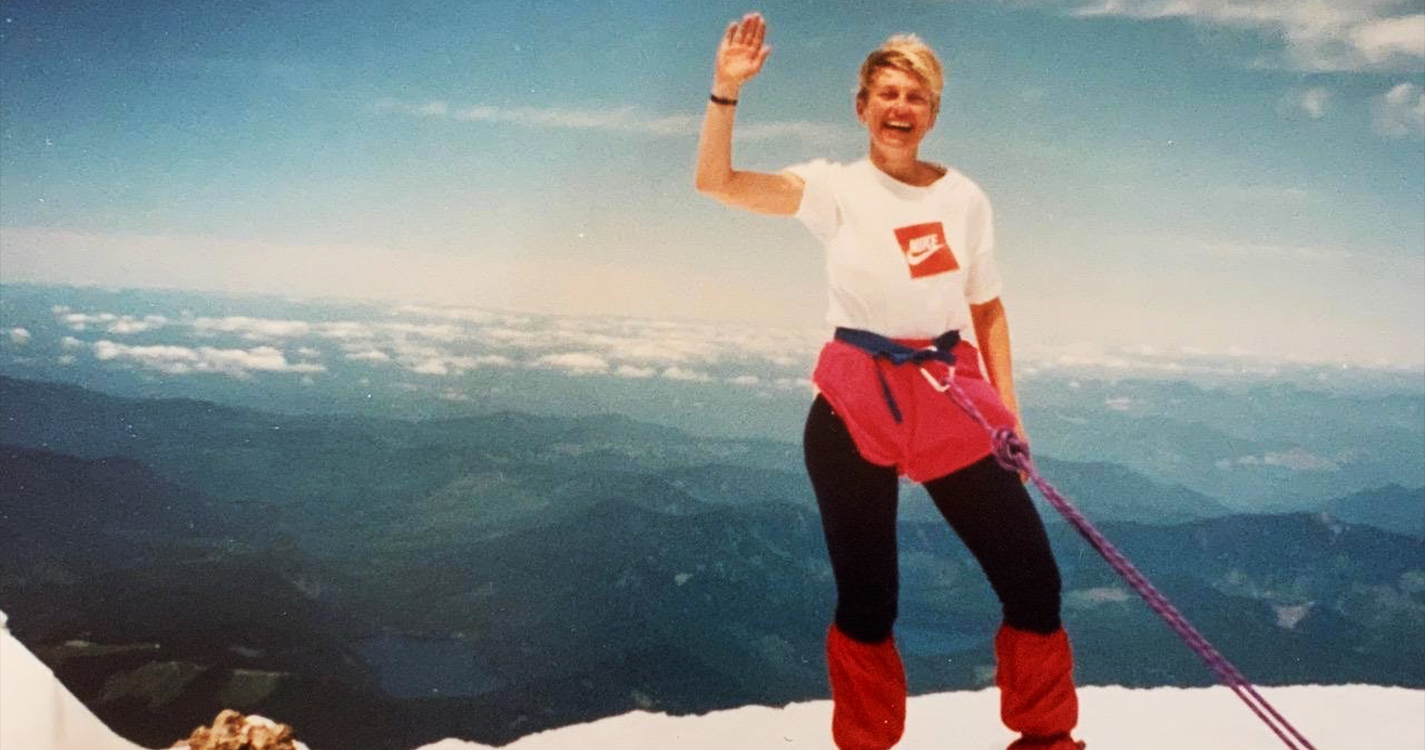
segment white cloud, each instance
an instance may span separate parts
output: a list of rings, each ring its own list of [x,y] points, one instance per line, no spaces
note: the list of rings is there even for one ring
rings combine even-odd
[[[85,331],[92,327],[104,329],[106,332],[117,335],[127,335],[161,328],[168,324],[168,319],[161,315],[147,315],[140,318],[130,315],[122,315],[110,312],[104,312],[91,314],[71,312],[69,306],[55,306],[52,310],[60,320],[73,331]]]
[[[316,330],[317,335],[323,338],[348,341],[373,339],[376,335],[374,327],[369,323],[349,321],[317,323]]]
[[[1353,28],[1350,33],[1352,45],[1372,63],[1384,62],[1396,56],[1410,57],[1420,59],[1425,57],[1425,15],[1412,15],[1365,22]]]
[[[122,335],[138,333],[161,328],[167,325],[169,321],[165,316],[157,315],[147,315],[140,319],[125,315],[111,325],[107,330],[111,334]]]
[[[65,349],[71,350],[84,348],[88,345],[83,341],[77,338],[70,336],[66,336],[61,339],[61,346]]]
[[[546,128],[635,132],[656,135],[696,135],[701,119],[694,115],[653,116],[640,113],[632,107],[620,107],[600,109],[579,109],[516,107],[512,108],[481,105],[458,110],[452,116],[455,120],[506,123]]]
[[[72,330],[78,332],[86,331],[91,324],[106,324],[118,318],[111,313],[103,313],[92,315],[85,313],[71,313],[66,311],[70,308],[63,308],[62,315],[60,307],[55,308],[62,322]]]
[[[1294,471],[1339,471],[1341,467],[1337,461],[1311,453],[1298,447],[1285,451],[1269,451],[1260,456],[1251,454],[1232,459],[1220,459],[1215,464],[1217,468],[1226,470],[1238,466],[1272,466],[1285,468]]]
[[[1410,83],[1401,83],[1373,100],[1374,124],[1376,132],[1385,137],[1395,139],[1413,136],[1418,137],[1425,135],[1425,89]]]
[[[780,139],[799,139],[806,142],[825,143],[855,136],[854,130],[845,125],[807,121],[780,121],[778,122],[752,123],[739,126],[734,133],[734,140],[747,142]]]
[[[451,374],[451,369],[447,364],[446,360],[439,358],[433,358],[409,363],[404,363],[408,371],[418,374],[440,376],[445,376]]]
[[[398,113],[416,117],[437,117],[466,122],[500,123],[543,128],[635,133],[656,136],[695,136],[700,130],[702,114],[653,115],[628,106],[598,108],[526,107],[505,107],[490,105],[477,105],[456,109],[446,102],[438,100],[420,104],[387,98],[375,102],[375,108],[380,111]],[[738,129],[735,136],[739,141],[756,141],[795,138],[820,142],[845,136],[849,132],[845,126],[807,121],[773,121],[749,124]]]
[[[31,333],[26,329],[22,327],[14,327],[8,330],[8,335],[11,342],[18,345],[24,345],[29,343],[33,338]]]
[[[231,316],[220,318],[201,317],[192,322],[195,330],[204,333],[237,333],[247,340],[261,340],[305,336],[312,332],[312,325],[306,321],[255,318],[243,316]]]
[[[597,354],[585,352],[573,352],[541,356],[535,362],[536,366],[546,367],[565,370],[575,374],[598,374],[607,372],[611,369],[608,361]]]
[[[1119,586],[1108,586],[1091,588],[1071,590],[1065,593],[1065,605],[1076,608],[1089,608],[1104,604],[1114,604],[1128,602],[1132,597],[1130,592]]]
[[[678,381],[693,382],[710,382],[711,378],[707,374],[694,370],[673,366],[663,370],[661,376],[666,379]]]
[[[1279,39],[1284,43],[1285,63],[1293,68],[1316,71],[1378,69],[1418,70],[1425,57],[1425,15],[1404,13],[1399,0],[1332,0],[1328,2],[1304,2],[1300,0],[1093,0],[1039,0],[1042,5],[1067,6],[1071,15],[1083,17],[1117,16],[1147,20],[1184,19],[1201,24],[1256,31]]]
[[[501,355],[483,355],[475,356],[450,354],[443,351],[428,351],[402,353],[398,358],[398,362],[404,369],[417,374],[440,376],[461,375],[481,367],[507,367],[514,364],[511,360]]]
[[[619,366],[614,372],[614,374],[622,377],[633,378],[650,378],[657,374],[657,371],[651,368],[639,367],[625,364]]]
[[[1105,399],[1105,405],[1108,409],[1117,411],[1126,412],[1133,408],[1136,401],[1130,397],[1110,397]]]
[[[407,304],[398,306],[394,309],[395,314],[442,318],[471,322],[483,323],[496,320],[500,317],[494,313],[474,308],[454,307],[439,307]]]
[[[378,329],[404,336],[416,336],[446,342],[455,341],[467,337],[466,330],[460,326],[448,324],[419,324],[394,322],[381,324]]]
[[[740,375],[728,379],[728,382],[732,384],[746,386],[754,386],[761,383],[761,379],[753,375]]]
[[[289,363],[281,350],[263,345],[252,349],[220,349],[212,347],[193,348],[173,345],[132,346],[101,339],[93,345],[94,356],[101,361],[122,361],[167,374],[179,375],[195,373],[218,373],[238,378],[247,378],[253,372],[287,372],[308,374],[325,371],[325,366],[313,363]]]
[[[345,359],[356,361],[381,362],[387,362],[391,361],[391,357],[383,351],[376,349],[365,350],[350,352],[345,355]]]
[[[1313,454],[1301,448],[1294,448],[1288,451],[1276,452],[1266,452],[1262,458],[1262,462],[1267,465],[1284,467],[1296,471],[1337,471],[1341,468],[1334,460]]]
[[[1312,120],[1320,120],[1326,115],[1333,96],[1331,91],[1323,87],[1314,87],[1294,92],[1288,94],[1284,103],[1284,109],[1292,113],[1298,112],[1303,113]]]

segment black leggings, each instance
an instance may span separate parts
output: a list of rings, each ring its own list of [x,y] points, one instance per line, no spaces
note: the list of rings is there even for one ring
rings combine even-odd
[[[809,412],[804,435],[805,460],[818,503],[838,592],[835,623],[842,632],[858,641],[876,644],[890,635],[897,614],[898,578],[896,525],[899,481],[896,469],[870,463],[860,456],[846,427],[824,398],[818,395]],[[1003,607],[1004,623],[1019,629],[1048,635],[1060,627],[1060,577],[1042,521],[1019,477],[989,457],[924,485],[938,509],[980,564]]]

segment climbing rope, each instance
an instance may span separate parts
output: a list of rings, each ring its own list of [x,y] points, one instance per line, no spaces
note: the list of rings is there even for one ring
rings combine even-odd
[[[969,398],[954,381],[953,370],[940,382],[922,367],[920,370],[936,389],[949,395],[955,403],[991,435],[995,459],[1007,470],[1020,472],[1030,479],[1048,501],[1109,564],[1185,642],[1254,713],[1292,750],[1315,750],[1314,746],[1279,713],[1256,689],[1147,579],[1101,532],[1051,484],[1038,473],[1033,464],[1028,446],[1012,429],[995,427],[988,422]]]

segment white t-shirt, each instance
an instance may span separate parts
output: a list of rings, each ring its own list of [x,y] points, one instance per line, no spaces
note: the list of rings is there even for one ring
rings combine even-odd
[[[845,165],[820,159],[786,168],[806,183],[796,216],[825,246],[830,295],[827,320],[831,325],[863,329],[894,338],[932,338],[951,329],[973,335],[969,305],[988,302],[1000,295],[1001,281],[993,256],[994,241],[991,206],[985,194],[973,181],[953,169],[928,187],[914,187],[888,176],[866,159]]]

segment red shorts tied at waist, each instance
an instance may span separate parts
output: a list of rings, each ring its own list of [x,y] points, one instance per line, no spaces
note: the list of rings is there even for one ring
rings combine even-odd
[[[899,365],[876,358],[848,343],[832,340],[822,348],[812,380],[847,427],[860,455],[873,464],[895,467],[899,473],[915,481],[924,482],[944,476],[986,457],[992,450],[990,435],[949,397],[935,388],[920,372],[922,368],[941,381],[950,366],[938,361]],[[954,348],[956,382],[994,427],[1014,427],[1015,419],[980,370],[978,349],[962,339]],[[885,397],[878,368],[903,416],[898,424]],[[930,341],[901,339],[897,342],[919,349],[929,345]]]

